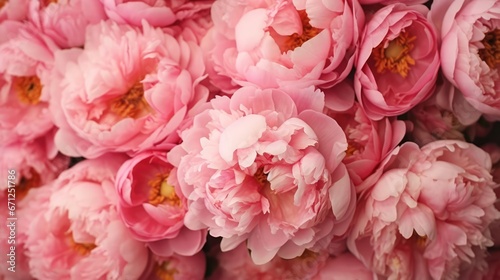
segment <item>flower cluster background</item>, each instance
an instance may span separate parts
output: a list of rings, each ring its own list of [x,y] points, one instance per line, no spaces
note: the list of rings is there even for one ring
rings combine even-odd
[[[0,218],[7,225],[0,227],[0,279],[78,280],[115,279],[187,280],[290,279],[340,280],[352,279],[500,279],[500,122],[500,0],[140,0],[0,0]]]

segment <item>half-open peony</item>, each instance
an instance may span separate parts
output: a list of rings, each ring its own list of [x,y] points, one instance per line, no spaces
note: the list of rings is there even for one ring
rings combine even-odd
[[[134,239],[123,224],[117,210],[118,198],[114,186],[115,177],[119,167],[125,161],[126,157],[119,155],[108,155],[100,158],[81,162],[61,174],[57,180],[52,183],[52,193],[43,207],[31,207],[31,212],[24,214],[34,216],[33,221],[29,226],[27,239],[25,243],[26,253],[30,257],[29,264],[32,275],[38,279],[137,279],[145,270],[148,260],[148,251],[144,244]]]
[[[345,111],[340,112],[336,112],[327,107],[327,114],[336,120],[345,132],[347,138],[348,144],[346,155],[343,161],[350,175],[351,180],[355,186],[359,185],[370,175],[377,166],[399,143],[404,137],[406,130],[405,123],[392,117],[385,117],[380,120],[376,121],[369,119],[356,101],[352,107]]]
[[[403,4],[393,4],[377,10],[365,27],[357,55],[354,83],[357,99],[370,119],[380,119],[384,116],[395,116],[403,114],[430,96],[435,86],[440,63],[437,38],[433,27],[426,19],[428,9],[422,5],[407,6]]]
[[[117,172],[116,187],[120,200],[119,210],[125,225],[129,228],[136,239],[140,241],[148,242],[148,245],[155,254],[168,257],[174,253],[186,256],[194,255],[202,249],[206,239],[206,230],[191,231],[184,226],[184,217],[187,210],[187,201],[180,190],[177,181],[177,170],[166,159],[166,154],[158,152],[144,152],[125,162]]]
[[[488,154],[476,146],[465,142],[448,140],[431,142],[420,149],[415,143],[407,142],[394,151],[380,167],[383,173],[376,183],[365,194],[359,202],[353,228],[348,240],[349,249],[365,264],[376,273],[389,279],[457,279],[462,264],[472,263],[479,267],[485,265],[484,254],[487,247],[493,245],[488,226],[495,220],[500,218],[500,213],[494,206],[496,198],[493,188],[497,185],[492,181],[491,170],[491,160]]]
[[[412,140],[421,146],[436,140],[460,140],[465,141],[466,128],[474,124],[478,121],[482,114],[466,101],[461,92],[446,79],[439,77],[437,86],[432,96],[427,100],[419,104],[409,112],[409,119],[413,125],[411,133]]]
[[[306,87],[312,85],[331,86],[343,80],[349,73],[353,65],[355,47],[364,22],[364,14],[357,0],[339,0],[335,1],[305,0],[295,1],[287,0],[269,1],[247,0],[243,1],[219,0],[212,5],[212,17],[215,25],[205,38],[203,45],[206,54],[208,70],[212,83],[227,93],[232,93],[240,85],[255,85],[262,88],[276,88],[282,86],[291,86]]]
[[[268,262],[276,255],[286,258],[293,258],[301,255],[306,249],[317,250],[327,246],[333,235],[344,235],[351,220],[355,204],[355,193],[342,160],[347,147],[345,135],[337,123],[331,118],[323,114],[324,100],[323,93],[311,87],[306,89],[284,91],[272,89],[262,90],[251,87],[243,87],[235,92],[231,98],[218,96],[211,101],[211,107],[194,117],[193,126],[182,132],[182,144],[173,148],[168,155],[168,160],[178,168],[177,176],[182,193],[188,200],[188,211],[185,218],[185,225],[193,230],[207,228],[213,237],[222,237],[221,249],[227,251],[246,241],[254,263],[261,264]]]
[[[433,1],[430,17],[434,22],[440,33],[441,43],[441,67],[444,74],[463,94],[466,100],[481,112],[496,120],[500,120],[500,78],[499,74],[500,66],[500,2],[496,0],[463,0],[459,1],[449,0]]]
[[[97,157],[107,152],[127,152],[131,154],[151,149],[159,149],[163,146],[178,140],[177,129],[194,107],[205,102],[208,95],[208,89],[199,83],[205,78],[203,58],[200,49],[196,43],[169,35],[167,30],[155,29],[146,24],[141,29],[106,21],[88,28],[84,50],[73,50],[58,54],[57,67],[58,75],[54,75],[53,81],[58,89],[52,91],[59,94],[51,104],[52,113],[62,122],[57,124],[60,128],[56,136],[57,147],[65,154],[72,156]]]

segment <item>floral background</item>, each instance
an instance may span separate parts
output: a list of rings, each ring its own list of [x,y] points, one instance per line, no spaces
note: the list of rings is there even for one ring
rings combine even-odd
[[[0,0],[0,141],[1,217],[7,224],[0,229],[0,279],[187,279],[500,279],[500,112],[500,0],[489,0],[89,0]]]

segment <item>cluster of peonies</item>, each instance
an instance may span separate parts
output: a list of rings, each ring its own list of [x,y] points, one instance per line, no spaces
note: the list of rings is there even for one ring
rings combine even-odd
[[[1,252],[14,252],[14,257],[2,253],[0,279],[130,279],[189,279],[498,279],[500,271],[500,165],[500,0],[331,0],[51,0],[0,1],[0,200],[9,211],[0,211],[1,219],[16,218],[13,228],[0,228]]]

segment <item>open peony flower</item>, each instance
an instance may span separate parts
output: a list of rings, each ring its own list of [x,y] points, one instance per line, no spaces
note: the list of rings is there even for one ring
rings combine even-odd
[[[138,26],[142,26],[142,20],[146,20],[151,26],[158,27],[166,27],[175,23],[179,20],[189,19],[197,16],[210,9],[213,0],[137,0],[133,1],[115,0],[100,0],[104,6],[106,14],[114,21],[118,23]]]
[[[109,155],[101,158],[81,162],[61,174],[57,180],[53,182],[52,192],[45,206],[38,208],[31,208],[32,212],[26,213],[35,217],[29,227],[27,239],[25,243],[26,252],[30,259],[29,264],[32,275],[38,279],[136,279],[142,274],[146,267],[148,259],[148,251],[144,244],[133,239],[121,220],[117,210],[118,197],[114,188],[115,173],[126,158],[119,155]]]
[[[276,88],[282,86],[291,86],[306,87],[312,85],[327,87],[338,83],[348,75],[353,65],[355,45],[364,21],[364,14],[357,0],[339,0],[333,1],[307,0],[293,1],[289,0],[267,1],[247,0],[243,1],[219,0],[212,5],[212,17],[215,25],[205,38],[202,46],[206,52],[209,75],[213,84],[230,94],[240,85],[255,85],[262,88]]]
[[[439,59],[437,38],[433,27],[426,19],[427,9],[424,5],[407,6],[403,4],[393,4],[378,10],[371,18],[364,30],[357,56],[354,84],[357,98],[369,118],[378,120],[385,116],[395,116],[403,114],[430,96],[435,86],[440,63]]]
[[[87,25],[97,23],[102,20],[106,19],[103,7],[99,0],[72,0],[60,1],[34,0],[29,3],[29,12],[28,16],[30,21],[42,33],[49,37],[61,48],[82,47],[85,41],[85,30]]]
[[[444,74],[463,94],[466,100],[479,111],[496,120],[500,120],[500,78],[499,74],[500,66],[500,46],[500,2],[496,0],[465,0],[459,1],[447,0],[433,1],[430,17],[440,32],[441,44],[441,67]]]
[[[324,266],[329,255],[324,251],[317,253],[306,251],[300,256],[289,260],[276,257],[266,264],[257,265],[253,262],[245,245],[242,244],[232,250],[227,252],[217,252],[214,257],[217,259],[217,267],[209,279],[212,280],[230,280],[234,279],[243,280],[250,280],[254,279],[265,280],[283,279],[296,280],[312,280]]]
[[[355,193],[344,166],[341,162],[347,147],[347,142],[343,131],[333,119],[323,114],[324,97],[322,92],[313,88],[288,90],[288,94],[280,90],[270,89],[262,90],[251,87],[242,87],[231,98],[218,96],[210,102],[212,107],[195,116],[191,127],[182,132],[182,144],[173,148],[168,155],[169,161],[179,168],[177,174],[182,193],[188,200],[188,210],[184,221],[187,227],[194,230],[208,228],[213,237],[222,237],[221,249],[227,252],[246,240],[253,260],[257,264],[265,264],[277,255],[286,258],[293,258],[301,255],[305,249],[318,250],[329,242],[318,242],[323,239],[330,242],[332,235],[344,235],[351,220],[355,204]]]
[[[192,256],[183,256],[174,254],[174,255],[167,257],[160,257],[154,254],[150,259],[149,268],[140,279],[145,280],[203,280],[206,269],[206,260],[203,252],[199,252]]]
[[[178,140],[177,129],[194,107],[205,102],[208,95],[208,89],[200,84],[204,77],[204,66],[200,48],[193,42],[171,36],[160,29],[154,29],[145,23],[142,31],[138,28],[121,25],[108,21],[88,28],[84,50],[71,50],[58,54],[56,59],[57,71],[52,80],[59,96],[51,105],[52,113],[57,116],[59,129],[56,138],[57,147],[65,154],[72,156],[97,157],[107,152],[127,152],[131,154],[150,149],[158,149]]]
[[[431,98],[419,104],[409,112],[409,120],[414,124],[411,134],[413,141],[420,145],[424,145],[437,140],[459,140],[466,141],[465,133],[467,127],[476,123],[482,114],[469,104],[464,98],[460,91],[447,80],[439,79],[436,89]]]
[[[35,32],[33,26],[28,23],[21,23],[13,21],[5,21],[0,24],[1,36],[6,36],[7,40],[0,44],[0,144],[5,145],[31,141],[49,132],[54,126],[48,107],[50,96],[49,92],[45,86],[48,82],[49,73],[53,66],[54,60],[54,51],[58,49],[53,42],[45,36]]]
[[[492,181],[491,170],[491,160],[488,154],[481,149],[471,144],[459,141],[443,140],[430,143],[420,149],[415,143],[407,142],[394,151],[380,167],[383,173],[375,184],[365,194],[359,202],[354,226],[348,240],[349,249],[376,273],[389,279],[457,279],[461,264],[467,264],[474,260],[474,264],[479,267],[485,264],[483,257],[487,246],[493,246],[488,227],[493,221],[500,218],[500,213],[494,206],[496,198],[493,188],[496,184]]]
[[[153,152],[144,152],[125,162],[118,171],[116,182],[116,187],[120,200],[119,208],[123,221],[137,240],[148,242],[148,245],[155,254],[169,257],[173,253],[190,256],[200,251],[205,243],[207,231],[203,230],[192,231],[184,227],[184,217],[187,210],[187,201],[180,191],[176,176],[176,170],[166,159],[165,153]]]
[[[367,178],[377,166],[399,143],[403,138],[406,132],[405,122],[392,118],[386,118],[376,121],[369,119],[356,101],[352,107],[345,111],[340,112],[336,112],[328,108],[327,103],[327,114],[336,120],[346,134],[348,145],[346,156],[343,161],[350,175],[352,181],[356,187]]]

